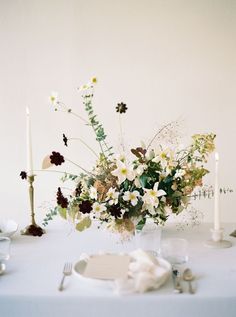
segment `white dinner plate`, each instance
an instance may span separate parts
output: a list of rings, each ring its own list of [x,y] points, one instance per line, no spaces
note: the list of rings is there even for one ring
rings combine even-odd
[[[87,259],[82,259],[80,260],[74,264],[73,268],[73,272],[76,277],[77,277],[82,281],[86,282],[95,286],[109,288],[113,288],[114,286],[115,279],[105,280],[103,279],[91,278],[84,276],[84,273],[86,269],[88,261]],[[169,262],[162,258],[157,258],[158,261],[158,265],[163,268],[165,272],[160,278],[159,283],[159,287],[164,284],[165,284],[169,277],[171,272],[171,265]]]

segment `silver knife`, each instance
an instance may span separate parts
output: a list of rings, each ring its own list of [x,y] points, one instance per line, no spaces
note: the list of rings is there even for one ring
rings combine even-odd
[[[183,293],[183,290],[180,282],[181,278],[180,273],[177,269],[172,269],[172,276],[174,287],[174,293],[179,293],[177,294]]]

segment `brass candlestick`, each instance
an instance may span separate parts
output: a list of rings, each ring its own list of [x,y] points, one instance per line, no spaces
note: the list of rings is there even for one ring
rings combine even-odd
[[[27,179],[29,183],[29,196],[30,200],[31,218],[31,224],[25,228],[26,229],[21,230],[21,234],[24,235],[36,236],[40,236],[45,233],[45,232],[46,231],[36,224],[35,218],[34,205],[34,189],[33,185],[34,179],[34,175],[30,175],[32,176],[28,176]]]
[[[236,238],[236,230],[235,230],[229,235]]]

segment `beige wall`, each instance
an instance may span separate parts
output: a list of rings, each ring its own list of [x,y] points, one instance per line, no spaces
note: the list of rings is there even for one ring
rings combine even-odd
[[[25,107],[29,106],[31,110],[35,168],[39,169],[43,157],[52,150],[59,150],[82,165],[89,167],[93,162],[92,156],[80,145],[74,143],[68,150],[62,146],[61,135],[64,132],[71,136],[84,138],[90,145],[95,146],[95,142],[90,131],[74,118],[61,113],[54,113],[50,107],[47,98],[52,90],[59,91],[62,100],[83,114],[82,104],[76,88],[94,74],[99,77],[99,83],[96,89],[96,110],[105,126],[111,143],[118,144],[118,119],[113,109],[118,101],[125,101],[129,108],[124,125],[127,144],[138,144],[140,139],[148,140],[160,124],[180,117],[185,120],[184,132],[189,136],[195,132],[215,132],[217,136],[217,149],[220,154],[221,183],[236,188],[235,167],[236,145],[235,141],[236,133],[235,121],[236,109],[236,0],[119,0],[93,0],[53,0],[0,0],[0,104],[1,172],[0,192],[1,198],[1,214],[27,223],[28,207],[26,183],[22,182],[18,176],[19,172],[26,167],[25,116]],[[54,191],[59,182],[58,175],[41,173],[37,176],[36,187],[36,206],[40,207],[44,202],[54,200]],[[236,222],[236,193],[222,199],[222,216],[224,221]],[[212,219],[213,201],[201,202],[200,209],[205,212],[205,221]],[[41,207],[37,211],[39,218],[45,214]],[[213,157],[208,167],[213,170]],[[206,180],[212,184],[213,174]]]

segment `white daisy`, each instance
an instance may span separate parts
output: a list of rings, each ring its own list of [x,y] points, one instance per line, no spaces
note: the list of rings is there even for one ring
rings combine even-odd
[[[92,210],[96,217],[99,218],[102,212],[103,214],[104,210],[105,212],[107,208],[106,208],[105,204],[101,203],[103,204],[99,204],[98,202],[95,202],[92,206]]]

